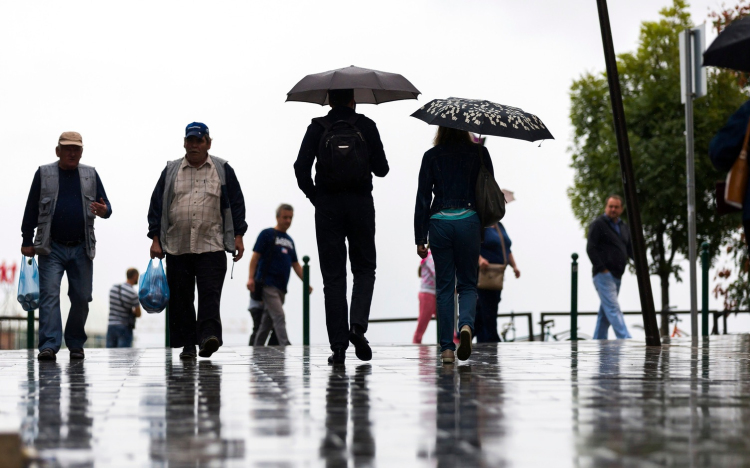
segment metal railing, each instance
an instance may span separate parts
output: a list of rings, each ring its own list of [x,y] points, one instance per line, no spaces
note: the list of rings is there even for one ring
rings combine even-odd
[[[497,318],[510,318],[512,322],[516,317],[526,318],[529,333],[528,336],[528,341],[534,341],[532,312],[522,312],[518,313],[512,312],[505,314],[498,314]],[[404,317],[402,318],[394,318],[372,319],[369,320],[369,324],[386,323],[416,322],[419,318],[415,317]],[[430,321],[435,321],[437,318],[431,318]],[[524,337],[520,339],[516,339],[516,341],[522,341]]]
[[[743,314],[750,313],[750,311],[723,311],[709,310],[708,313],[713,315],[714,326],[710,333],[712,335],[727,334],[727,317],[732,314]],[[543,339],[546,332],[546,327],[555,321],[546,318],[555,316],[562,317],[571,317],[571,325],[574,321],[571,312],[541,312],[539,324],[540,328],[540,333]],[[690,315],[690,310],[671,310],[667,313],[671,315]],[[599,312],[577,312],[576,315],[581,316],[597,316]],[[622,315],[642,315],[642,311],[624,311]],[[723,318],[723,333],[719,333],[719,320]],[[573,339],[573,329],[570,329],[571,339]],[[708,334],[704,332],[704,337]]]

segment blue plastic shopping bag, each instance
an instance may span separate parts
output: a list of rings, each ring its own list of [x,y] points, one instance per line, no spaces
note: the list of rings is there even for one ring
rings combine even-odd
[[[170,294],[166,276],[160,259],[156,267],[153,261],[149,261],[149,265],[140,280],[139,289],[139,300],[143,308],[150,313],[158,313],[165,309],[168,303]]]
[[[24,256],[21,263],[18,288],[17,298],[24,311],[32,311],[38,309],[39,305],[40,290],[39,279],[39,273],[37,264],[33,256],[28,258]]]

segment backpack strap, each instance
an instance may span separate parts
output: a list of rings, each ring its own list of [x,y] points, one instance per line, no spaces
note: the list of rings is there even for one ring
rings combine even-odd
[[[356,123],[359,119],[361,115],[356,113],[355,113],[345,120],[345,121],[351,125],[355,127],[356,127]]]
[[[327,133],[333,125],[325,116],[323,117],[314,118],[313,117],[312,122],[316,123],[322,126]]]

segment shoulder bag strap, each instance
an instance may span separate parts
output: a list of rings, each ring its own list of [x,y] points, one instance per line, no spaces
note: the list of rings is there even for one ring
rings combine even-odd
[[[502,249],[504,261],[504,265],[508,266],[508,261],[504,239],[504,237],[500,228],[499,229],[499,224],[498,222],[495,226],[500,238]]]

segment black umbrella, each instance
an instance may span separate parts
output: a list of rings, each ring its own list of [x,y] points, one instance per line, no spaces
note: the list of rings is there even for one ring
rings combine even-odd
[[[534,141],[554,138],[539,118],[535,115],[525,112],[519,108],[498,104],[484,100],[475,100],[451,97],[447,99],[437,99],[429,102],[410,115],[424,121],[431,125],[437,125],[476,133],[484,135],[492,135],[530,141]]]
[[[737,71],[750,72],[750,16],[749,16],[733,22],[724,29],[713,42],[703,55],[703,65],[720,67],[732,69]]]
[[[328,90],[343,89],[353,89],[355,102],[359,104],[365,103],[376,104],[392,101],[408,99],[416,99],[420,92],[402,75],[352,66],[349,67],[308,75],[298,82],[287,95],[286,101],[294,101],[309,102],[324,105],[328,105]]]

